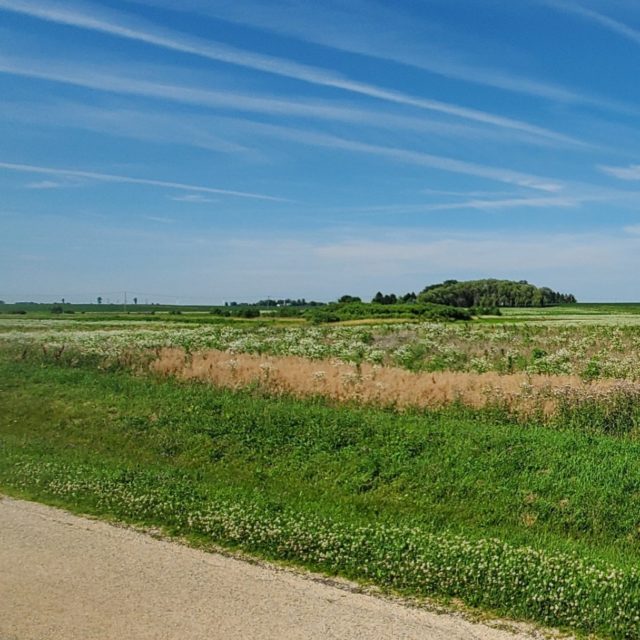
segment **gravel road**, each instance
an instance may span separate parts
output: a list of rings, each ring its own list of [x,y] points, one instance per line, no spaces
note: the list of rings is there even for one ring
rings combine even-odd
[[[345,585],[341,587],[325,583],[313,577],[194,549],[129,529],[81,517],[43,505],[0,497],[0,640],[213,640],[326,639],[531,640],[532,636],[470,623],[457,615],[439,614],[356,592]]]

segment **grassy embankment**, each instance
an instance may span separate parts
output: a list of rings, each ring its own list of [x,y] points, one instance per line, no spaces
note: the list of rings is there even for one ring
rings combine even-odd
[[[225,391],[198,384],[136,376],[123,371],[101,372],[85,367],[73,368],[0,358],[0,487],[5,491],[91,513],[166,527],[169,531],[364,580],[417,595],[461,598],[468,604],[504,614],[622,638],[640,637],[640,457],[640,443],[631,437],[616,437],[573,429],[525,428],[456,407],[436,412],[400,414],[380,409],[333,406],[321,401],[266,397],[254,391]]]

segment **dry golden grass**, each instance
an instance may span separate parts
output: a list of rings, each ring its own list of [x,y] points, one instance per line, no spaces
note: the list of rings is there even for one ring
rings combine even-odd
[[[356,365],[335,361],[314,361],[292,356],[283,357],[239,354],[213,350],[189,354],[180,349],[161,349],[150,365],[152,371],[159,374],[176,376],[183,379],[208,381],[217,386],[228,388],[241,388],[254,384],[271,392],[303,397],[320,395],[337,401],[353,401],[400,408],[437,408],[456,402],[475,408],[498,405],[521,414],[528,414],[538,410],[548,416],[555,411],[559,397],[589,398],[603,396],[620,389],[620,382],[613,380],[586,382],[576,376],[550,376],[519,373],[504,375],[491,372],[482,374],[457,372],[414,373],[403,369],[366,364]]]

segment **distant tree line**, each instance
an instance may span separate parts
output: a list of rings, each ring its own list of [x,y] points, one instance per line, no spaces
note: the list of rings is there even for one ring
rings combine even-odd
[[[305,318],[313,322],[331,322],[363,318],[405,317],[438,320],[467,320],[474,316],[487,315],[500,315],[500,307],[540,307],[576,303],[575,295],[556,292],[547,287],[537,287],[524,280],[516,281],[493,279],[467,281],[447,280],[441,283],[426,286],[420,293],[410,292],[400,295],[378,291],[369,304],[355,295],[343,295],[335,302],[328,303],[289,298],[260,300],[252,303],[225,302],[223,306],[208,307],[197,305],[188,306],[151,304],[139,305],[136,296],[132,300],[137,312],[155,314],[156,310],[180,315],[183,311],[204,312],[223,317],[258,318],[262,316],[271,317],[296,317]],[[56,314],[92,311],[95,305],[76,304],[72,305],[63,298],[60,303],[55,303],[48,309],[51,314]],[[44,310],[46,303],[22,302],[10,305],[0,300],[0,305],[10,307],[2,312],[24,314],[28,311]],[[103,304],[103,298],[99,295],[96,300],[102,311],[120,311],[121,304]]]
[[[384,294],[381,292],[377,292],[371,302],[377,304],[387,305],[402,304],[413,304],[417,302],[417,295],[413,292],[398,296],[395,294]]]
[[[410,304],[385,304],[357,302],[338,302],[313,309],[307,309],[304,313],[304,317],[310,321],[316,323],[335,322],[368,318],[406,318],[449,321],[462,320],[472,320],[472,314],[469,310],[445,305],[427,303],[423,304],[416,303]]]
[[[306,299],[294,299],[286,298],[284,299],[271,299],[261,300],[251,303],[244,303],[233,301],[229,302],[225,302],[225,307],[248,306],[265,308],[282,307],[312,307],[325,305],[325,303],[313,301],[306,301]]]
[[[529,283],[525,280],[517,281],[489,279],[467,281],[447,280],[442,283],[426,286],[418,296],[418,302],[441,304],[464,308],[480,307],[485,308],[498,307],[540,307],[564,304],[572,304],[577,302],[574,295],[556,292],[547,287],[538,287]]]

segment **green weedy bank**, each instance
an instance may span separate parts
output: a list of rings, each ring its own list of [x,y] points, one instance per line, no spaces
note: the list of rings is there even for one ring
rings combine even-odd
[[[263,397],[251,392],[236,393],[119,373],[4,360],[0,362],[0,485],[5,491],[123,520],[163,525],[173,532],[214,541],[420,595],[459,597],[469,604],[509,615],[621,638],[640,638],[640,533],[640,443],[630,438],[493,423],[485,416],[453,410],[424,414],[399,414],[381,410],[329,406],[322,402]]]

